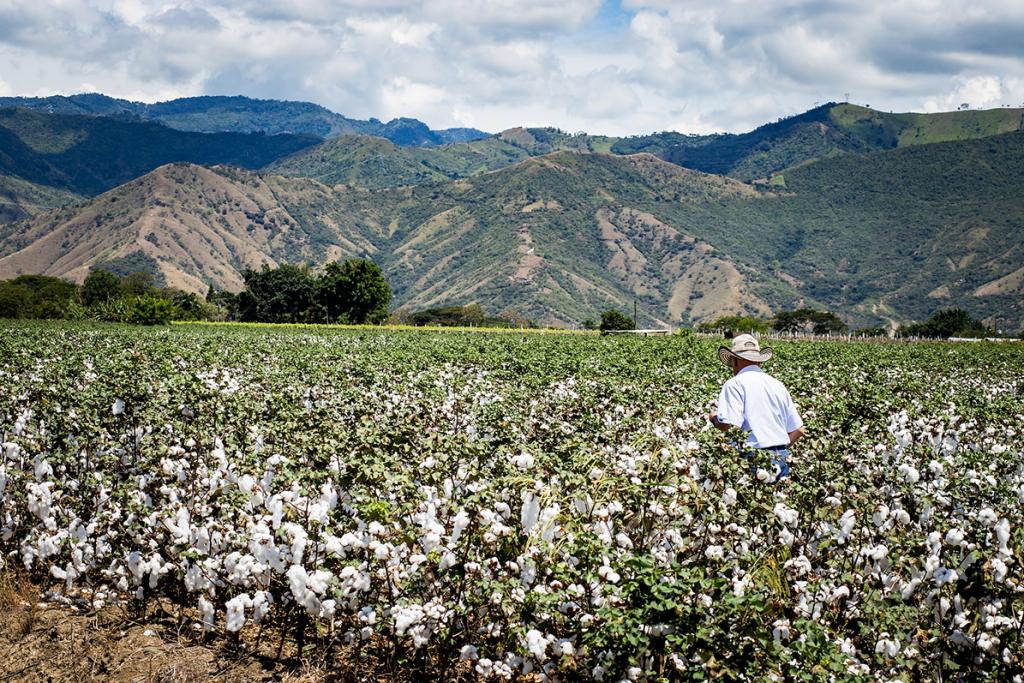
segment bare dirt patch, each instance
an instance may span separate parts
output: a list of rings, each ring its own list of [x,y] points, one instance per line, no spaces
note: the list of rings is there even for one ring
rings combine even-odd
[[[361,657],[342,645],[331,648],[306,647],[304,658],[298,658],[290,640],[279,653],[277,636],[257,640],[255,630],[237,641],[222,635],[207,635],[193,629],[194,619],[180,619],[162,605],[152,605],[145,615],[133,614],[129,607],[109,606],[96,611],[43,602],[38,587],[17,572],[0,572],[0,681],[7,683],[63,682],[142,683],[254,682],[315,683],[396,682],[415,679],[403,672],[403,668],[382,658],[370,644],[364,648],[368,656]],[[463,666],[450,670],[454,680],[466,678]]]
[[[980,297],[998,295],[1011,294],[1024,291],[1024,266],[1002,277],[985,284],[975,290],[974,295]]]

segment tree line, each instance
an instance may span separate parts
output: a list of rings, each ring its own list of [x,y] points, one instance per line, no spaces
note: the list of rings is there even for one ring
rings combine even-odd
[[[21,318],[91,320],[151,325],[178,320],[377,324],[387,319],[391,290],[377,265],[361,258],[328,264],[320,274],[314,274],[307,266],[285,265],[245,271],[244,276],[245,288],[238,294],[209,289],[205,298],[197,294],[157,285],[151,272],[133,272],[122,277],[102,268],[91,269],[81,285],[46,275],[22,275],[10,280],[0,281],[0,318]]]
[[[729,330],[733,332],[766,333],[770,331],[786,333],[804,333],[820,335],[836,335],[851,334],[856,336],[883,337],[890,335],[890,330],[880,326],[865,327],[851,330],[846,323],[833,313],[805,308],[794,311],[782,311],[769,319],[752,316],[725,316],[697,325],[697,329],[703,331]],[[988,327],[961,308],[936,310],[926,321],[899,326],[892,334],[901,338],[916,337],[920,338],[981,337],[1001,336],[995,330]]]
[[[879,326],[866,327],[851,330],[847,324],[834,313],[807,308],[792,311],[780,311],[771,318],[735,315],[720,317],[712,321],[700,323],[696,327],[697,331],[712,332],[725,331],[729,333],[762,333],[774,332],[794,334],[799,333],[819,335],[840,335],[849,334],[868,337],[887,337],[890,333],[887,328]],[[1000,336],[996,330],[988,327],[961,308],[937,310],[927,321],[900,326],[894,333],[895,337],[940,338],[960,337],[971,338]],[[616,330],[631,330],[635,328],[635,321],[615,308],[602,312],[599,322],[589,318],[583,322],[584,329],[598,329],[604,332]]]
[[[535,323],[512,312],[490,317],[479,304],[437,307],[415,312],[400,309],[389,315],[392,292],[379,267],[371,261],[356,258],[330,263],[318,274],[305,265],[284,265],[244,271],[245,287],[239,294],[209,289],[205,298],[194,293],[158,286],[150,272],[135,272],[121,276],[99,267],[90,271],[81,285],[45,275],[23,275],[0,283],[0,318],[82,319],[152,325],[177,320],[195,320],[288,323],[394,324],[493,327],[533,327]],[[821,335],[889,336],[887,328],[871,327],[852,330],[835,313],[804,308],[793,311],[782,311],[767,319],[754,316],[725,316],[697,325],[699,331],[811,333]],[[932,338],[1000,336],[961,308],[937,310],[927,321],[899,326],[894,336]],[[582,327],[606,331],[635,329],[635,320],[614,308],[602,312],[600,320],[586,319]]]
[[[0,281],[0,318],[22,318],[91,320],[151,325],[165,323],[172,319],[197,320],[213,316],[214,312],[204,300],[195,294],[157,285],[151,273],[136,272],[121,276],[104,269],[95,269],[90,271],[82,285],[43,275],[22,275],[10,280]]]

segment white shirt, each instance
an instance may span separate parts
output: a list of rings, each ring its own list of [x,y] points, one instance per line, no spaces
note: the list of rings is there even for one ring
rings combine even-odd
[[[789,433],[804,425],[787,389],[781,382],[767,374],[758,366],[752,365],[744,368],[723,385],[717,404],[718,418],[720,422],[739,427],[749,433],[746,443],[749,447],[760,448],[789,445]]]

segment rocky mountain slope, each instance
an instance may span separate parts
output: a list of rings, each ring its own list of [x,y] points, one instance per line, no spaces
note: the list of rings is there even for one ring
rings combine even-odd
[[[570,324],[611,305],[628,306],[637,297],[648,320],[661,324],[706,316],[714,312],[768,312],[757,274],[671,222],[681,205],[705,206],[731,197],[756,199],[757,191],[734,181],[685,170],[647,155],[627,157],[560,152],[468,180],[391,189],[331,188],[316,181],[181,164],[167,166],[100,196],[82,207],[66,208],[16,226],[1,235],[0,279],[24,272],[39,272],[81,280],[91,267],[126,259],[152,263],[165,283],[201,292],[209,285],[238,290],[242,270],[286,261],[319,263],[355,254],[380,262],[395,291],[397,304],[413,307],[479,301],[494,311],[510,309],[548,323]]]

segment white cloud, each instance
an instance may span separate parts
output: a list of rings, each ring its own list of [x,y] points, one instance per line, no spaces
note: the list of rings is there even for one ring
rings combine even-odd
[[[422,48],[427,47],[428,39],[440,29],[439,25],[432,23],[414,23],[402,16],[381,18],[367,18],[351,17],[346,20],[346,25],[362,36],[378,40],[389,40],[398,45]]]
[[[471,125],[494,131],[517,125],[552,125],[571,130],[624,134],[670,129],[692,132],[746,129],[850,93],[853,101],[893,110],[948,109],[968,101],[972,107],[1020,105],[1024,95],[1024,4],[1017,0],[888,0],[884,3],[802,0],[623,0],[624,11],[596,0],[1,0],[0,5],[0,80],[11,94],[73,93],[87,87],[113,95],[150,101],[194,94],[233,94],[314,101],[352,117],[416,116],[434,126]]]
[[[413,82],[403,77],[397,77],[385,84],[381,92],[380,101],[386,118],[401,117],[411,111],[423,111],[428,114],[434,114],[436,108],[444,103],[446,94],[442,88],[430,84]]]
[[[1004,90],[1000,77],[988,75],[965,78],[958,77],[954,79],[956,84],[949,92],[939,97],[926,99],[923,108],[927,112],[949,111],[965,105],[969,108],[990,108],[999,104],[1004,99]]]

